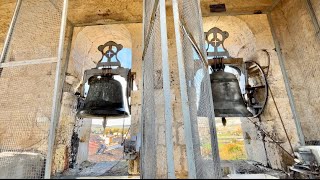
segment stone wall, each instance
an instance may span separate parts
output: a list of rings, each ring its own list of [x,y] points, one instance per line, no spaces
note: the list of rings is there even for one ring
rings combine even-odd
[[[19,67],[3,68],[0,79],[0,104],[1,108],[0,113],[0,149],[22,149],[46,153],[48,131],[51,113],[55,68],[55,64],[44,64]],[[301,0],[283,0],[272,13],[272,17],[282,51],[302,126],[303,131],[307,141],[320,140],[319,103],[319,64],[320,46],[309,15]],[[263,65],[267,65],[265,49],[271,57],[270,71],[268,79],[270,87],[292,144],[294,148],[299,146],[296,131],[282,77],[275,48],[266,15],[249,15],[251,16],[223,17],[207,17],[203,19],[205,31],[215,26],[230,32],[230,37],[226,42],[226,47],[232,56],[257,61]],[[30,5],[21,7],[25,16],[19,18],[17,22],[18,30],[14,33],[13,47],[14,51],[10,54],[10,61],[29,60],[56,56],[58,40],[60,16],[49,16],[56,13],[56,9],[49,5],[48,1],[40,0],[45,5],[41,6],[33,5],[34,11],[29,11]],[[79,49],[70,57],[67,80],[72,89],[64,94],[63,99],[61,117],[58,130],[53,172],[61,172],[66,168],[68,161],[69,144],[75,122],[72,104],[75,100],[73,93],[77,89],[84,70],[94,67],[94,62],[100,59],[100,54],[96,54],[95,44],[89,46],[86,42],[97,39],[89,39],[85,36],[86,41],[81,42],[77,46],[73,43],[72,49]],[[172,104],[174,115],[173,129],[174,143],[175,170],[177,176],[183,177],[187,174],[186,151],[183,125],[176,53],[172,17],[168,17],[169,57],[172,94]],[[243,119],[242,125],[249,159],[255,160],[277,169],[284,169],[290,160],[281,149],[267,138],[263,140],[256,127],[247,119]],[[142,23],[131,23],[119,25],[127,34],[123,37],[116,37],[122,39],[130,39],[132,51],[132,71],[136,73],[136,82],[139,90],[132,92],[132,135],[138,134],[140,128],[142,77]],[[272,98],[270,98],[267,107],[261,119],[261,127],[272,135],[290,153],[290,147]],[[0,50],[1,50],[14,8],[14,1],[8,1],[0,6],[0,16],[4,18],[0,22]],[[79,134],[81,150],[78,157],[80,162],[86,159],[85,155],[90,128],[90,123],[86,123]],[[160,168],[157,173],[162,176],[165,171],[165,153],[159,153],[158,160]],[[312,0],[318,19],[320,19],[319,1]],[[81,27],[74,29],[73,42],[75,42],[80,32],[86,28]],[[163,101],[158,101],[158,114],[163,115]],[[86,35],[91,34],[95,38],[100,32],[88,30]],[[163,121],[159,125],[159,136],[164,136],[161,131],[164,126]],[[128,20],[137,18],[141,14],[128,15]],[[86,54],[79,56],[80,53],[92,52],[93,56]],[[159,147],[159,152],[165,152],[164,146]],[[158,88],[159,99],[164,98]],[[164,145],[163,139],[159,139],[159,144]],[[103,17],[109,12],[101,12]],[[122,15],[113,14],[118,17]]]
[[[11,18],[13,14],[15,7],[15,0],[11,0],[0,4],[0,18],[1,16],[0,25],[0,55],[2,52],[2,50],[6,36],[11,20]]]
[[[84,71],[93,68],[97,62],[101,59],[101,54],[97,49],[98,46],[109,41],[114,41],[124,46],[124,48],[130,48],[132,55],[131,59],[118,59],[121,61],[132,61],[132,72],[136,73],[135,80],[135,84],[137,85],[137,89],[131,92],[131,136],[138,135],[140,127],[141,107],[142,72],[142,23],[128,23],[126,24],[114,24],[98,26],[76,27],[73,34],[70,58],[67,72],[73,91],[79,91],[79,85],[82,81]],[[88,153],[87,145],[89,141],[90,131],[90,127],[85,126],[79,130],[80,141],[77,162],[78,164],[87,159]],[[137,174],[139,170],[139,159],[130,163],[134,166],[130,166],[130,173]],[[87,120],[86,123],[88,125]]]
[[[60,11],[48,0],[44,0],[36,1],[28,0],[22,2],[16,22],[11,41],[10,50],[7,55],[7,61],[17,61],[37,59],[56,57],[59,38],[61,15]],[[6,19],[10,21],[10,18]]]
[[[25,66],[4,68],[1,75],[0,80],[1,93],[0,104],[1,108],[0,113],[1,114],[0,121],[1,125],[0,130],[0,148],[3,150],[32,150],[39,151],[46,154],[47,148],[47,137],[50,120],[52,103],[55,69],[55,64],[43,64],[41,65],[31,65]]]
[[[289,78],[290,87],[293,93],[293,97],[296,105],[298,115],[300,119],[303,133],[306,141],[320,141],[320,130],[319,132],[320,124],[320,93],[319,88],[320,82],[319,78],[320,74],[319,70],[320,66],[319,60],[320,54],[320,39],[316,36],[316,32],[311,20],[311,17],[308,13],[304,1],[300,0],[282,0],[274,10],[271,15],[277,38],[279,40],[284,61]],[[313,6],[319,19],[320,16],[319,1],[313,1]]]
[[[77,122],[75,116],[76,112],[77,98],[72,92],[64,92],[63,95],[61,110],[60,116],[59,125],[57,129],[57,134],[55,142],[55,148],[53,160],[53,172],[54,174],[58,173],[62,173],[65,170],[69,168],[69,161],[71,153],[71,138],[72,136]]]
[[[52,106],[52,101],[55,77],[56,63],[38,64],[27,65],[14,67],[7,67],[3,68],[0,78],[1,94],[0,103],[2,107],[0,111],[2,124],[0,132],[0,149],[4,151],[19,151],[36,152],[40,153],[45,157],[47,153],[48,143],[48,134],[50,126]],[[7,61],[8,65],[15,63],[12,61],[25,61],[26,64],[31,60],[36,60],[40,63],[46,58],[50,58],[56,61],[58,50],[61,15],[61,11],[48,0],[34,1],[27,0],[22,2],[19,13],[13,33]],[[53,172],[61,172],[68,167],[68,156],[70,149],[70,142],[73,128],[75,123],[73,103],[75,99],[72,89],[68,90],[67,85],[65,87],[66,91],[63,95],[61,116],[55,146],[53,168]],[[14,10],[14,2],[2,4],[0,13],[6,13],[4,21],[1,18],[1,28],[0,39],[4,39],[5,35],[2,31],[6,31],[10,20],[9,14]],[[67,52],[71,27],[69,23],[67,26],[67,33],[64,50]],[[68,77],[66,84],[73,84],[72,78]],[[67,53],[65,53],[62,64],[65,65]],[[3,42],[1,41],[1,47]]]

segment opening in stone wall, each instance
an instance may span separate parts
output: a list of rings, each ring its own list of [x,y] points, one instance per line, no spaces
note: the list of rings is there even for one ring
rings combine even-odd
[[[124,150],[123,146],[124,140],[129,138],[129,133],[131,125],[131,100],[130,93],[127,89],[129,85],[127,79],[121,74],[112,76],[114,82],[120,83],[117,92],[111,92],[114,94],[121,93],[122,97],[121,101],[126,115],[103,119],[98,117],[84,117],[79,121],[83,124],[78,134],[80,139],[77,157],[75,170],[69,169],[67,172],[77,171],[75,176],[89,176],[128,175],[127,161],[124,158]],[[113,71],[120,67],[127,71],[132,69],[132,48],[131,35],[128,29],[124,25],[114,24],[110,25],[94,26],[76,27],[74,31],[68,69],[68,78],[73,77],[74,80],[71,82],[75,92],[86,98],[90,96],[95,91],[102,96],[104,92],[98,92],[93,82],[84,78],[87,70],[96,69],[102,69],[97,65],[110,62],[118,64],[109,66]],[[137,89],[135,82],[132,83],[133,91]],[[121,171],[117,172],[118,167]],[[97,79],[101,78],[99,75]]]

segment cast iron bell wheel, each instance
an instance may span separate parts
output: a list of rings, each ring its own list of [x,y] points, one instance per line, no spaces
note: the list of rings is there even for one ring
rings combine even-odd
[[[257,62],[253,61],[248,61],[246,62],[245,62],[247,74],[246,79],[246,92],[244,96],[244,99],[249,111],[255,116],[253,117],[257,117],[261,115],[265,108],[267,102],[268,96],[268,91],[269,89],[265,72],[264,73],[263,69]]]

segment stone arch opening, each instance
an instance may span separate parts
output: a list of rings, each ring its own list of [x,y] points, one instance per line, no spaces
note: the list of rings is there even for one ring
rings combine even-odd
[[[125,66],[131,66],[131,62],[129,62],[125,59],[120,59],[123,58],[130,58],[124,54],[129,52],[132,48],[132,44],[131,35],[129,31],[124,25],[112,24],[110,25],[92,26],[88,26],[75,29],[76,33],[74,36],[73,45],[72,49],[70,53],[70,63],[69,68],[72,68],[71,71],[72,74],[76,75],[77,78],[82,79],[83,74],[86,69],[90,69],[95,67],[98,62],[101,58],[101,53],[98,49],[98,46],[103,44],[109,41],[113,41],[119,44],[123,44],[123,50],[119,52],[119,56],[122,56],[118,59],[121,61],[122,65],[125,64]],[[131,56],[130,60],[131,61]]]
[[[229,52],[230,56],[234,58],[241,58],[245,61],[253,60],[259,63],[268,73],[267,79],[269,87],[269,93],[272,90],[276,97],[268,97],[267,106],[259,119],[252,119],[253,122],[245,118],[240,118],[240,129],[241,129],[247,157],[250,160],[256,161],[276,169],[286,168],[280,162],[288,157],[283,156],[283,152],[282,148],[289,150],[290,148],[290,142],[288,141],[283,129],[277,127],[282,127],[280,116],[286,116],[290,114],[288,107],[290,107],[284,86],[284,81],[281,72],[279,62],[272,35],[269,22],[266,15],[259,15],[220,16],[206,17],[203,18],[203,24],[205,32],[214,27],[217,27],[229,33],[229,37],[225,41],[225,47]],[[264,133],[260,130],[262,129],[270,134],[277,134],[277,138],[285,139],[280,146],[272,142],[268,142],[262,135]],[[290,133],[295,134],[295,127],[291,126],[285,130],[290,131]],[[276,110],[276,106],[282,108],[283,111],[279,114]],[[291,143],[295,143],[297,137],[292,137]],[[293,122],[291,118],[284,120],[288,122]],[[259,128],[253,123],[254,122],[259,122]],[[222,120],[217,119],[217,123]],[[218,127],[218,134],[219,132],[219,125]]]
[[[254,60],[260,63],[265,63],[267,59],[264,53],[261,52],[263,48],[259,43],[261,38],[258,33],[254,31],[246,21],[242,19],[242,16],[212,16],[210,17],[205,17],[203,20],[203,26],[204,32],[207,32],[211,29],[215,27],[219,28],[220,30],[228,32],[228,35],[224,42],[224,46],[227,51],[232,58],[242,58],[244,62],[250,60]],[[249,143],[246,144],[243,134],[249,134],[242,128],[242,118],[237,118],[216,118],[218,133],[219,149],[222,160],[229,160],[244,159],[251,158],[247,156],[249,149],[245,146]],[[235,69],[226,66],[225,71],[236,75],[240,83],[241,92],[245,94],[245,77],[242,72],[240,77],[238,73]],[[216,37],[222,41],[222,37]],[[232,151],[237,149],[237,153]],[[225,124],[227,120],[227,124]]]
[[[72,84],[73,89],[75,92],[79,92],[81,86],[85,86],[84,91],[88,92],[88,85],[83,84],[83,77],[85,70],[91,69],[96,67],[97,63],[101,60],[102,56],[101,52],[98,49],[99,46],[105,44],[106,42],[113,41],[123,46],[123,49],[117,54],[122,67],[131,69],[132,65],[132,40],[130,31],[122,24],[109,24],[111,25],[88,26],[75,28],[73,38],[68,68],[67,83]],[[88,160],[92,162],[108,161],[110,160],[109,156],[104,155],[99,157],[101,150],[101,145],[107,143],[111,147],[113,146],[112,142],[122,141],[122,132],[115,132],[116,134],[113,139],[106,136],[106,132],[111,133],[110,131],[114,126],[121,129],[124,124],[126,131],[131,123],[131,116],[127,118],[111,119],[107,119],[107,127],[105,131],[102,127],[103,119],[83,119],[82,122],[85,121],[83,128],[80,129],[79,138],[80,139],[77,164],[81,163]],[[126,99],[126,91],[127,83],[123,77],[116,75],[115,80],[121,82],[125,107],[128,111],[128,102]],[[119,148],[115,143],[116,148]]]

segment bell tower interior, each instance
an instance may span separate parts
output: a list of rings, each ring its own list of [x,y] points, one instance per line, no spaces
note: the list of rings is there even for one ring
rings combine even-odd
[[[320,101],[319,96],[320,78],[320,0],[202,0],[187,1],[179,0],[120,0],[116,1],[78,0],[0,0],[0,61],[0,178],[74,178],[93,177],[108,178],[112,177],[131,178],[198,178],[202,179],[251,177],[260,178],[274,177],[283,179],[298,178],[320,178]]]

